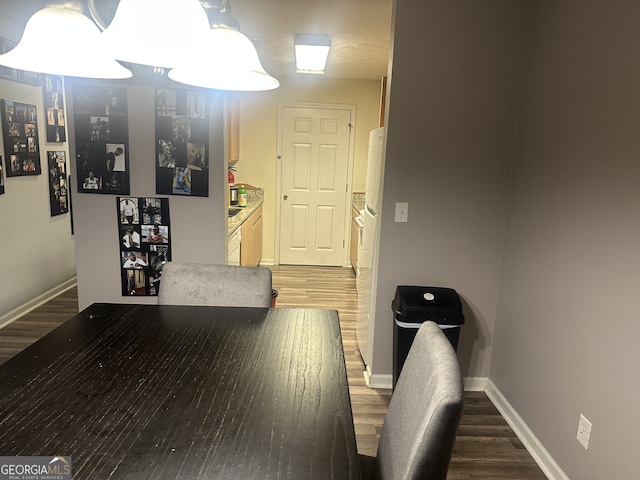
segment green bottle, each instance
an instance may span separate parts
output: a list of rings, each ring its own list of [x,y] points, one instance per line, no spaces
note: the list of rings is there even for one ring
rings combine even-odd
[[[241,185],[238,191],[238,206],[241,207],[246,207],[247,205],[247,192],[244,185]]]

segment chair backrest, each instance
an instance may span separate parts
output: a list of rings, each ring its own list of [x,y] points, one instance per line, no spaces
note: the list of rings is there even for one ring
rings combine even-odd
[[[158,305],[196,305],[219,306],[266,307],[271,306],[272,278],[271,272],[268,268],[205,264],[168,262],[163,266],[158,299]]]
[[[463,388],[459,365],[452,345],[436,323],[429,321],[422,324],[412,345],[393,393],[382,430],[375,465],[375,477],[384,480],[445,480],[463,407]]]

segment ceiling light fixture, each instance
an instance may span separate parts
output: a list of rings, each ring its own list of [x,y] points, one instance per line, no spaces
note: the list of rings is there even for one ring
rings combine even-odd
[[[12,68],[48,74],[92,78],[115,79],[130,78],[132,73],[120,64],[101,47],[100,30],[89,18],[82,14],[82,5],[76,1],[66,1],[63,5],[49,6],[35,13],[27,22],[22,38],[16,47],[4,54],[0,55],[0,65]],[[52,27],[55,32],[55,42],[51,37]]]
[[[203,38],[210,29],[206,13],[199,0],[120,0],[113,19],[102,35],[103,41],[117,60],[156,67],[172,68],[179,64],[182,57],[190,51],[197,50],[202,55],[200,47]]]
[[[254,45],[240,30],[238,22],[231,16],[231,8],[227,0],[222,0],[218,14],[210,21],[213,27],[206,34],[199,48],[187,51],[181,59],[181,64],[168,73],[169,78],[177,82],[207,88],[223,90],[248,91],[259,91],[275,89],[279,86],[278,80],[271,76],[264,70]]]
[[[324,74],[329,51],[331,44],[331,39],[328,35],[318,34],[296,34],[294,42],[296,65],[296,73],[317,74]]]

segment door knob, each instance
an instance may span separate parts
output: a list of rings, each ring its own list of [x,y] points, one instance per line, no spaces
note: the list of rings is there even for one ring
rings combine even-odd
[[[285,200],[285,202],[288,198],[288,195],[284,194],[286,195],[283,195],[283,200]]]

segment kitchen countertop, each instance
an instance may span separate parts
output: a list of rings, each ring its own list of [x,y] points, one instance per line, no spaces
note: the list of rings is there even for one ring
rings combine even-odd
[[[245,220],[264,202],[264,190],[260,189],[247,189],[247,206],[239,213],[232,217],[228,217],[228,235],[232,234],[236,229],[240,227]],[[364,209],[364,193],[354,192],[352,195],[352,206],[356,208],[359,211]],[[237,208],[235,205],[229,208]]]
[[[232,234],[236,229],[240,227],[245,220],[263,203],[264,197],[264,191],[261,189],[247,189],[247,207],[242,208],[242,211],[232,217],[228,217],[228,235]],[[229,208],[239,208],[236,205]]]
[[[365,199],[365,194],[363,193],[353,193],[352,196],[352,205],[359,211],[364,209]]]

